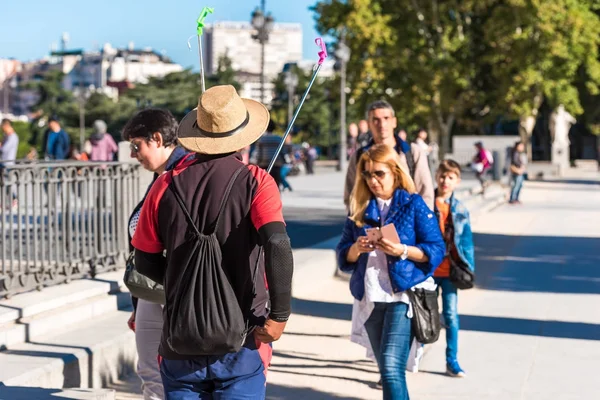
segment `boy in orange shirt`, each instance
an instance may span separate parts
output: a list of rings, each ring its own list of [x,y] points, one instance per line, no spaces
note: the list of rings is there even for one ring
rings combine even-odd
[[[457,358],[459,322],[457,306],[457,288],[450,278],[451,258],[466,265],[470,270],[474,272],[474,248],[469,213],[465,206],[454,196],[454,191],[460,183],[461,170],[459,164],[452,160],[444,160],[439,166],[436,176],[437,186],[435,202],[435,209],[445,241],[447,250],[445,259],[434,272],[434,277],[442,296],[442,313],[446,326],[446,360],[447,374],[454,377],[466,377],[465,371],[460,367]]]

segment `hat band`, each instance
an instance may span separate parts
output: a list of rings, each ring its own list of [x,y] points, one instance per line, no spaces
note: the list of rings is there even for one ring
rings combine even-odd
[[[204,136],[212,138],[216,138],[229,137],[233,136],[238,133],[242,130],[248,125],[250,117],[249,113],[247,110],[245,120],[239,125],[235,128],[229,131],[223,132],[212,132],[206,131],[201,128],[197,125],[197,119],[194,123],[195,126]]]

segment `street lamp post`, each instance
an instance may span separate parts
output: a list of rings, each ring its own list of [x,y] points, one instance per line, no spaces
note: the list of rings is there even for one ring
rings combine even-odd
[[[290,70],[291,71],[287,71],[284,82],[287,88],[288,94],[288,126],[291,121],[294,113],[293,101],[296,87],[298,86],[298,78],[296,74]]]
[[[261,47],[261,62],[260,85],[260,92],[261,94],[260,99],[263,104],[265,100],[265,46],[268,41],[270,33],[273,30],[274,20],[270,13],[266,15],[265,6],[265,0],[261,0],[261,8],[257,8],[252,14],[252,18],[251,23],[253,27],[258,32],[251,37],[260,43]]]
[[[346,160],[347,150],[346,116],[346,65],[350,58],[350,50],[342,38],[339,43],[338,48],[335,53],[336,57],[340,62],[341,71],[340,82],[340,134],[339,159],[338,170],[342,171],[346,171],[347,158]]]

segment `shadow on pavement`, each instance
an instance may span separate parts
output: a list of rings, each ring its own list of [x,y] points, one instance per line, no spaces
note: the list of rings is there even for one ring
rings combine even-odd
[[[71,389],[52,389],[33,387],[8,387],[0,384],[0,399],[13,400],[62,400],[90,399],[94,398],[99,399],[108,399],[114,397],[108,396],[114,392],[108,389],[79,389],[75,388]]]
[[[334,399],[357,400],[364,400],[357,397],[337,396],[337,395],[321,391],[311,388],[305,388],[291,387],[273,384],[267,384],[267,391],[266,400],[299,400],[310,399],[329,400]]]
[[[574,322],[556,321],[534,320],[514,318],[482,316],[468,315],[460,315],[460,329],[464,330],[497,333],[503,333],[534,336],[560,338],[588,340],[600,340],[600,325],[594,324]]]
[[[600,253],[598,249],[599,238],[534,236],[511,236],[475,233],[474,238],[476,246],[476,265],[477,287],[488,290],[560,293],[595,294],[600,293]]]
[[[352,305],[349,304],[335,303],[294,298],[292,300],[292,313],[297,314],[325,318],[346,320],[350,321],[352,314]],[[349,291],[347,296],[351,296]]]
[[[310,247],[314,245],[336,236],[341,235],[346,217],[345,212],[338,210],[329,210],[301,208],[287,207],[284,210],[284,217],[286,222],[288,235],[290,236],[292,247],[296,249]]]

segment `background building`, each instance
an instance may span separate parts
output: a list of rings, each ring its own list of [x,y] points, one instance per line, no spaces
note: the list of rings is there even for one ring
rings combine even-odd
[[[232,67],[237,72],[236,78],[242,86],[240,95],[260,100],[261,47],[259,43],[251,37],[257,32],[249,22],[235,22],[226,21],[215,23],[204,29],[203,42],[205,54],[205,71],[208,76],[217,71],[220,57],[226,55],[232,60]],[[275,23],[265,47],[265,104],[271,104],[273,87],[272,80],[283,70],[284,64],[292,62],[298,62],[302,60],[302,24],[288,23]]]

